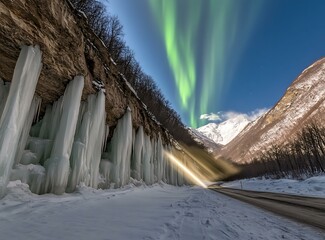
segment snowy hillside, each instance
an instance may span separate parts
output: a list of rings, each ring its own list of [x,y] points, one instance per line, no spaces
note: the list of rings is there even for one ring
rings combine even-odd
[[[231,141],[233,139],[251,122],[251,118],[248,115],[244,114],[238,114],[221,123],[217,124],[218,123],[210,123],[197,129],[197,131],[201,133],[205,136],[213,140],[215,143],[225,145]]]
[[[231,142],[223,148],[220,154],[227,157],[238,161],[245,162],[249,161],[263,150],[275,143],[280,144],[285,142],[301,130],[303,126],[313,121],[318,121],[323,122],[325,111],[325,57],[313,64],[302,72],[295,81],[291,84],[282,98],[274,107],[258,120],[252,123]]]

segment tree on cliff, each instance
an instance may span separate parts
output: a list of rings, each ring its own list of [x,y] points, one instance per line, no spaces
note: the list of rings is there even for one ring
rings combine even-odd
[[[160,89],[158,87],[151,76],[149,76],[143,72],[141,66],[135,58],[134,53],[126,44],[122,37],[124,37],[123,28],[117,16],[113,16],[108,13],[104,4],[96,0],[70,0],[74,7],[85,14],[88,20],[88,23],[98,37],[102,39],[107,48],[109,53],[117,64],[118,69],[125,77],[135,90],[142,101],[147,105],[148,109],[157,119],[174,137],[176,139],[190,145],[198,145],[192,138],[184,124],[182,122],[180,117],[175,110],[173,110],[168,100],[166,100]]]

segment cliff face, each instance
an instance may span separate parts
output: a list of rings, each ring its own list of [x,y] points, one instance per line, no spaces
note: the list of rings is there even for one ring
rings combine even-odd
[[[311,121],[314,121],[323,123],[325,118],[325,58],[322,58],[303,71],[291,85],[278,103],[269,111],[264,115],[250,124],[232,141],[221,150],[221,155],[228,157],[237,162],[246,162],[251,160],[263,150],[269,147],[273,144],[281,144],[287,141]]]
[[[65,0],[55,0],[51,1],[41,0],[0,0],[0,78],[7,82],[11,80],[16,62],[22,45],[39,45],[43,55],[43,66],[37,87],[36,92],[42,99],[42,112],[47,104],[52,103],[62,95],[67,84],[75,76],[80,74],[85,77],[85,86],[83,92],[82,99],[86,99],[88,95],[96,92],[96,82],[102,82],[106,92],[106,101],[107,123],[110,127],[114,127],[125,112],[126,108],[130,107],[132,114],[132,123],[135,128],[141,125],[150,136],[160,132],[166,141],[167,136],[164,130],[148,113],[145,107],[125,80],[118,72],[105,47],[101,41],[87,25],[87,20],[84,15],[78,12]]]

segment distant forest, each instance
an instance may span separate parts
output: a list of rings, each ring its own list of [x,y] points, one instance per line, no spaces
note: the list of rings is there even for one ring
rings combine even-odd
[[[106,46],[110,55],[116,63],[119,72],[121,72],[137,93],[140,99],[145,103],[149,110],[156,118],[173,136],[177,140],[190,145],[197,145],[197,143],[193,140],[186,127],[182,122],[180,117],[175,110],[173,110],[169,101],[164,96],[151,76],[147,75],[142,69],[139,63],[135,58],[134,52],[127,45],[123,38],[124,35],[122,26],[117,16],[110,15],[104,4],[96,0],[69,0],[76,9],[84,13],[88,19],[88,23],[95,33],[103,42]]]
[[[262,176],[273,178],[293,178],[297,179],[308,176],[313,176],[313,175],[325,172],[325,126],[318,122],[312,122],[305,126],[292,140],[285,144],[272,146],[266,150],[259,156],[253,159],[252,163],[245,164],[240,166],[243,170],[240,175],[236,176],[236,178],[246,178]]]

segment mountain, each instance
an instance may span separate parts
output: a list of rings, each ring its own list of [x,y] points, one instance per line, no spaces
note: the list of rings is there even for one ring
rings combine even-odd
[[[233,139],[251,122],[248,117],[244,114],[240,114],[223,122],[219,124],[215,123],[210,123],[201,127],[197,129],[197,131],[207,138],[212,139],[215,143],[224,145],[228,143]]]
[[[325,116],[325,58],[322,58],[303,71],[293,82],[289,87],[282,98],[273,108],[260,118],[248,124],[240,134],[225,146],[221,150],[219,154],[225,157],[231,158],[234,162],[247,162],[251,161],[253,157],[258,155],[260,152],[274,144],[280,144],[285,142],[291,138],[307,124],[312,121],[324,122]]]
[[[210,153],[215,153],[221,149],[222,145],[217,143],[213,140],[202,133],[196,129],[189,128],[188,130],[192,137],[197,143],[206,147]]]

